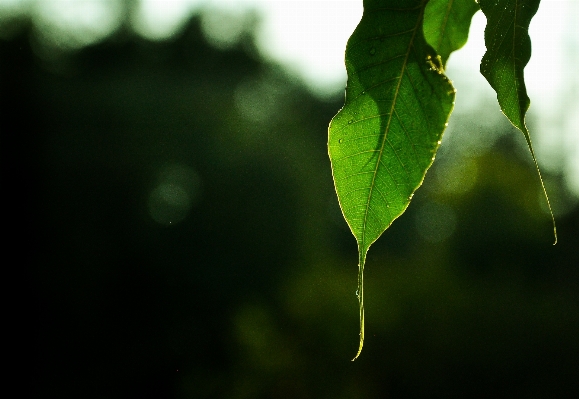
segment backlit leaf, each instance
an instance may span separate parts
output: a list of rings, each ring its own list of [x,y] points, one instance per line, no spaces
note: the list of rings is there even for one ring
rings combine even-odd
[[[360,346],[355,358],[359,356],[364,339],[363,271],[367,252],[370,246],[407,207],[414,192],[421,184],[427,170],[432,163],[454,103],[455,90],[443,73],[441,63],[435,51],[426,43],[423,32],[423,16],[427,0],[365,0],[363,18],[348,41],[346,52],[346,65],[348,76],[345,105],[330,123],[328,145],[336,191],[344,217],[357,241],[359,254],[358,295],[360,310]]]
[[[530,100],[527,94],[524,79],[524,69],[531,56],[531,42],[528,32],[530,21],[537,11],[541,0],[480,0],[480,6],[487,19],[487,25],[485,31],[485,42],[487,50],[482,60],[480,69],[481,73],[487,80],[496,92],[499,104],[503,112],[513,125],[521,131],[524,135],[537,170],[552,218],[556,244],[557,238],[554,217],[542,179],[531,141],[530,135],[525,123],[525,116],[530,104]]]

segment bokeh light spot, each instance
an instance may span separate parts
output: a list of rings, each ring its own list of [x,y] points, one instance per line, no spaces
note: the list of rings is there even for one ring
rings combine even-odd
[[[278,108],[278,101],[280,97],[279,89],[274,82],[266,78],[266,79],[246,81],[241,82],[236,88],[234,94],[235,105],[240,114],[249,121],[258,123],[267,121],[274,113]]]
[[[450,160],[444,159],[440,160],[434,169],[437,183],[437,189],[445,193],[454,194],[464,194],[473,188],[477,180],[478,172],[478,168],[475,160],[471,158],[450,159]]]
[[[172,225],[180,222],[187,217],[192,207],[199,198],[199,180],[198,176],[193,169],[182,165],[172,165],[162,169],[159,174],[157,184],[150,194],[148,201],[148,208],[149,214],[153,220],[162,225]]]
[[[415,221],[417,231],[424,240],[435,243],[444,241],[452,235],[456,226],[456,216],[454,211],[448,205],[433,202],[429,202],[422,205],[417,211]]]

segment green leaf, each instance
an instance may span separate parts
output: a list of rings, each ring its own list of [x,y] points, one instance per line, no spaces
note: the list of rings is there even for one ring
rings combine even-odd
[[[480,70],[497,94],[497,98],[502,111],[512,124],[524,134],[527,143],[536,168],[552,219],[556,245],[557,237],[554,217],[533,148],[529,132],[525,123],[525,116],[530,104],[530,100],[527,94],[524,79],[524,68],[530,59],[531,55],[531,42],[528,32],[530,21],[537,11],[541,0],[480,0],[480,6],[487,19],[487,25],[485,31],[485,43],[487,50],[482,60]]]
[[[479,10],[479,6],[475,0],[430,0],[426,7],[424,17],[424,33],[427,41],[437,52],[441,57],[443,65],[445,65],[451,53],[456,50],[462,47],[467,41],[470,25],[473,15]]]
[[[427,170],[432,163],[454,103],[455,90],[443,73],[439,58],[425,40],[422,27],[423,15],[427,0],[366,0],[363,17],[348,42],[346,50],[346,65],[348,76],[345,105],[330,123],[328,145],[336,191],[343,214],[357,242],[359,254],[358,295],[360,311],[360,345],[354,361],[362,350],[364,338],[363,272],[367,252],[370,246],[407,207],[415,190],[421,185]]]

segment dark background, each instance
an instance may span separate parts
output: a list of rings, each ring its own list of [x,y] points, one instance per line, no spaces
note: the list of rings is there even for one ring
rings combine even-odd
[[[355,242],[340,214],[335,197],[326,146],[328,122],[342,104],[343,93],[336,93],[335,100],[320,100],[278,66],[261,60],[250,28],[232,48],[218,51],[206,42],[195,17],[170,40],[150,42],[123,28],[101,43],[73,51],[42,52],[27,20],[0,41],[0,121],[2,160],[2,191],[5,203],[6,269],[25,268],[35,305],[29,310],[34,337],[33,398],[253,398],[564,397],[579,388],[579,209],[576,199],[565,191],[562,175],[543,173],[557,216],[559,243],[553,247],[552,229],[529,153],[520,150],[525,140],[502,119],[485,119],[486,105],[474,114],[456,113],[438,158],[408,210],[370,250],[366,271],[366,344],[359,360],[350,362],[358,347],[357,262]],[[468,151],[475,135],[484,143],[483,150]]]

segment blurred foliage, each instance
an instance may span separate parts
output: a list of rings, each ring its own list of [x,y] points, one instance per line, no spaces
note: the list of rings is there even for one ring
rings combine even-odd
[[[0,74],[2,182],[9,232],[7,269],[31,264],[37,304],[33,325],[37,338],[36,397],[113,398],[218,398],[563,397],[579,388],[579,255],[579,207],[561,186],[562,176],[545,175],[558,216],[559,245],[552,247],[550,221],[543,207],[540,187],[528,159],[513,157],[522,140],[506,123],[491,123],[483,103],[476,115],[454,114],[434,167],[406,213],[373,248],[366,273],[367,348],[355,364],[349,361],[357,348],[356,248],[336,202],[326,150],[327,122],[343,99],[322,103],[278,67],[258,59],[250,31],[225,51],[208,46],[195,17],[173,39],[152,43],[121,30],[99,44],[47,58],[31,40],[30,25],[0,42]],[[472,142],[475,129],[483,141]]]

